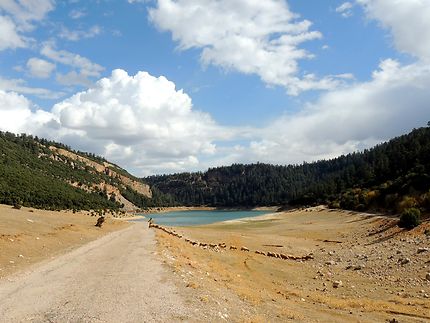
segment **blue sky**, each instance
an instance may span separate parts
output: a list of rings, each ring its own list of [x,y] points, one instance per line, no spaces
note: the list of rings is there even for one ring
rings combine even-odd
[[[430,2],[426,0],[355,0],[351,1],[255,0],[139,0],[58,1],[50,0],[0,0],[0,130],[31,133],[64,142],[76,149],[88,150],[106,156],[138,175],[195,170],[238,162],[264,162],[284,164],[328,158],[365,148],[425,124],[430,115],[428,108],[430,75]]]

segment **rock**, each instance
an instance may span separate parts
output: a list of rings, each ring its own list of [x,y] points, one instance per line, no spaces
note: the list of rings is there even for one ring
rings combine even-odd
[[[410,259],[408,258],[400,258],[398,262],[402,265],[408,264],[410,261]]]
[[[430,280],[430,273],[427,273],[426,276],[426,278],[429,282]]]
[[[426,247],[420,247],[422,248],[418,248],[417,253],[421,253],[430,251],[430,249]]]
[[[331,260],[329,261],[328,261],[324,264],[329,265],[334,265],[337,263],[335,261]]]
[[[343,284],[343,282],[339,280],[340,281],[334,281],[333,284],[333,288],[338,288],[342,286]]]
[[[354,270],[361,270],[366,267],[365,266],[364,264],[358,264],[360,265],[356,265],[354,268]]]

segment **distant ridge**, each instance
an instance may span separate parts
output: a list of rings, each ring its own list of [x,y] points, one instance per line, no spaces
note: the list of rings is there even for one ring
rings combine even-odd
[[[146,177],[143,180],[163,193],[172,195],[178,204],[189,206],[204,205],[219,207],[247,207],[290,204],[297,205],[310,205],[325,203],[333,207],[364,211],[369,210],[377,210],[396,213],[407,207],[416,206],[427,212],[430,208],[430,127],[413,129],[409,134],[398,137],[364,151],[341,156],[337,158],[299,165],[279,166],[264,164],[254,164],[248,165],[238,164],[222,167],[212,168],[205,172],[187,173]]]

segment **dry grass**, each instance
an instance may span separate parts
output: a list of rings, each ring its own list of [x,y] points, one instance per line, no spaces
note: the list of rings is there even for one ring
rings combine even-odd
[[[95,228],[96,217],[92,217],[88,214],[83,212],[73,213],[64,211],[60,212],[46,211],[28,208],[14,209],[10,206],[4,205],[0,205],[0,278],[4,277],[10,274],[26,268],[33,264],[49,258],[86,243],[99,237],[107,233],[124,227],[128,225],[126,222],[108,219],[104,224],[102,228]]]
[[[302,211],[278,214],[274,216],[242,221],[236,221],[199,227],[175,228],[176,231],[191,239],[208,243],[219,243],[224,242],[228,245],[245,246],[252,250],[281,252],[288,254],[301,255],[313,252],[316,259],[305,262],[300,262],[270,258],[252,253],[230,250],[214,251],[191,246],[182,239],[178,239],[161,232],[157,234],[161,250],[175,259],[169,262],[183,278],[185,285],[192,281],[194,286],[191,294],[199,295],[203,292],[212,295],[214,299],[219,299],[226,295],[235,295],[224,303],[228,308],[231,317],[238,321],[260,322],[289,320],[296,321],[306,321],[343,322],[347,320],[367,322],[382,321],[396,317],[400,321],[420,322],[430,319],[430,300],[418,296],[420,287],[430,294],[430,286],[406,288],[407,299],[396,295],[399,290],[395,284],[387,284],[357,271],[345,269],[344,265],[331,267],[325,266],[328,250],[345,258],[352,247],[357,252],[370,253],[371,243],[380,238],[380,234],[373,236],[369,234],[391,219],[343,212],[316,211],[311,212]],[[414,236],[421,233],[413,232],[404,233],[394,227],[383,232],[395,240],[406,235]],[[343,280],[344,286],[337,289],[332,287],[333,280]],[[411,266],[409,276],[417,275],[417,270]],[[210,302],[205,306],[218,306],[216,302]],[[318,271],[323,272],[325,277],[318,276]]]

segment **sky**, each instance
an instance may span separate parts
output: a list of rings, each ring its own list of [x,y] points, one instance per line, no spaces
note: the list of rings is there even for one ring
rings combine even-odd
[[[67,144],[74,149],[96,153],[125,168],[136,176],[204,170],[210,167],[240,163],[296,164],[330,158],[364,149],[427,124],[430,118],[430,0],[84,0],[0,0],[0,130],[35,135]]]

